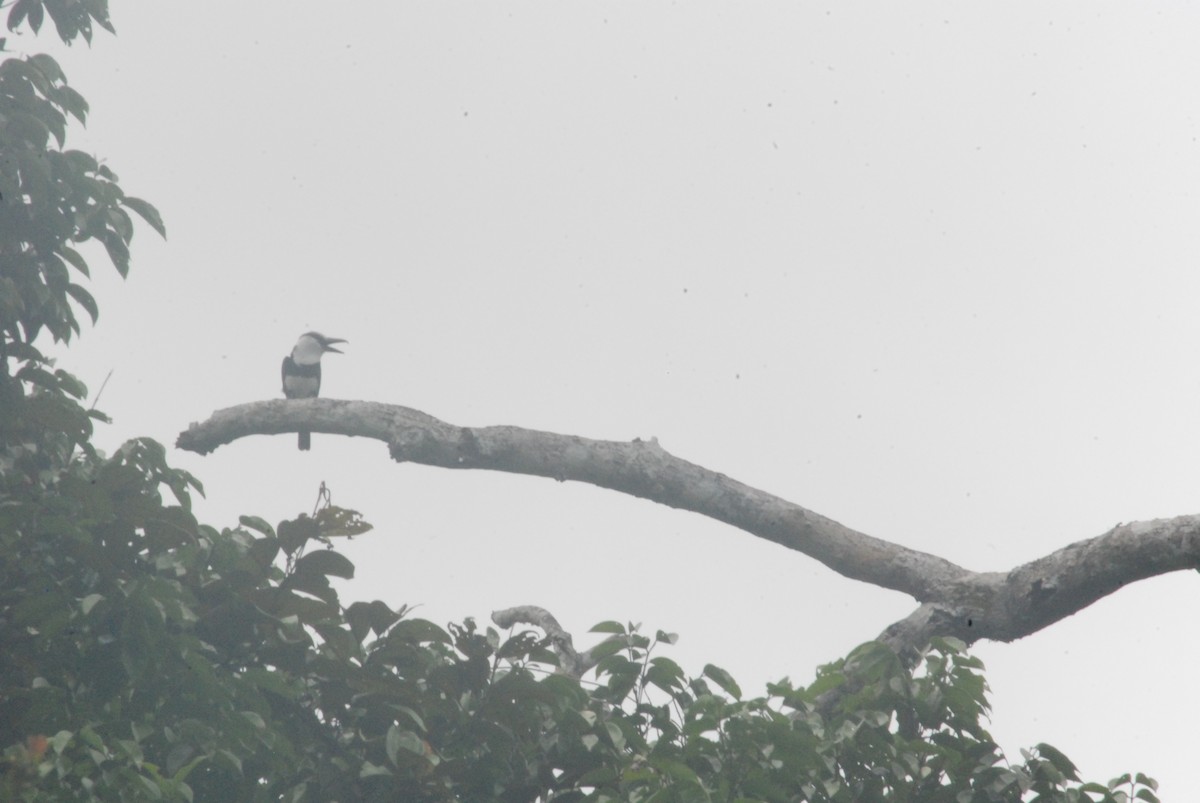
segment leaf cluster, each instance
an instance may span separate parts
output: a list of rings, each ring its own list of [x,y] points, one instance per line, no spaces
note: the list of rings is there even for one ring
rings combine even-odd
[[[0,745],[8,745],[6,781],[11,800],[141,799],[504,801],[883,800],[922,801],[1120,800],[1109,786],[1081,783],[1070,761],[1047,744],[1028,752],[1020,765],[1007,765],[980,722],[988,707],[980,664],[952,640],[937,642],[915,673],[874,642],[827,668],[805,689],[781,680],[765,697],[747,698],[730,674],[710,664],[694,679],[654,649],[675,639],[662,631],[650,639],[631,626],[602,622],[594,676],[581,681],[559,674],[551,645],[537,633],[482,630],[470,620],[443,628],[376,601],[341,605],[332,580],[352,578],[354,566],[334,549],[304,550],[324,537],[314,518],[302,517],[274,528],[249,516],[236,528],[219,532],[194,522],[185,496],[167,505],[157,489],[195,485],[163,464],[159,450],[144,440],[59,481],[57,493],[23,500],[7,497],[5,529],[38,535],[4,540],[0,637],[14,648],[0,656]],[[831,714],[818,714],[818,698],[845,683],[851,671],[859,682]]]
[[[83,97],[71,87],[57,62],[46,53],[10,58],[0,62],[0,336],[0,365],[13,359],[41,359],[32,342],[43,330],[64,343],[80,330],[74,307],[83,308],[94,321],[99,316],[96,301],[78,280],[91,270],[79,246],[89,242],[98,243],[123,277],[129,270],[129,246],[134,233],[130,210],[166,236],[160,215],[150,203],[124,193],[113,170],[89,154],[65,148],[68,119],[72,117],[84,124],[89,108]],[[108,28],[107,3],[94,0],[18,0],[9,11],[9,29],[27,22],[35,30],[40,26],[44,8],[66,42],[81,34],[90,40],[92,20]]]
[[[70,43],[81,36],[90,44],[93,33],[93,22],[111,33],[116,33],[109,17],[108,0],[16,0],[11,5],[6,25],[12,32],[26,24],[35,33],[39,32],[46,16],[50,17],[55,27],[57,35],[65,42]]]

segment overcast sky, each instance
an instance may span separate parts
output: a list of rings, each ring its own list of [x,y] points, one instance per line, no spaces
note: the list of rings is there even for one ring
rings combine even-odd
[[[142,434],[172,445],[178,432],[221,407],[279,396],[279,361],[309,328],[351,341],[325,363],[324,396],[404,404],[459,425],[511,424],[597,438],[657,437],[666,450],[877,536],[982,570],[1003,570],[1126,521],[1199,511],[1200,377],[1195,357],[1200,338],[1200,93],[1199,9],[1187,4],[1071,3],[417,3],[112,0],[117,33],[61,55],[71,82],[94,106],[89,126],[72,143],[106,158],[128,191],[160,206],[170,240],[140,228],[130,280],[95,269],[101,320],[61,360],[94,390],[113,372],[99,405],[116,419],[96,439],[105,448]],[[277,520],[311,509],[320,481],[377,527],[344,549],[359,567],[347,598],[382,599],[440,623],[523,603],[551,609],[586,647],[590,625],[612,617],[682,634],[671,655],[694,674],[710,661],[729,669],[749,693],[786,674],[798,682],[914,609],[912,599],[839,577],[814,561],[713,521],[586,486],[501,474],[456,472],[390,462],[383,444],[315,434],[311,453],[297,453],[294,436],[244,439],[207,457],[172,451],[171,459],[206,483],[201,520],[231,527],[242,512]],[[1199,576],[1190,572],[1143,581],[1017,644],[980,644],[995,703],[992,730],[1007,751],[1050,741],[1096,780],[1139,769],[1159,778],[1167,801],[1195,787]],[[10,50],[51,48],[50,36],[10,38]]]

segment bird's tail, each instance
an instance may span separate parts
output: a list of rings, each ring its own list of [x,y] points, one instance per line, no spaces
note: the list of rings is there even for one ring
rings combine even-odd
[[[311,444],[311,435],[309,431],[300,431],[298,434],[298,449],[304,451],[310,450]]]

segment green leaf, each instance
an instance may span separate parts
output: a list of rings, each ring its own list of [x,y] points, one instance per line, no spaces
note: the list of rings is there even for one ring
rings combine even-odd
[[[56,754],[61,755],[63,751],[72,739],[74,735],[71,731],[65,730],[60,730],[49,740],[49,744]]]
[[[626,649],[627,645],[623,639],[611,637],[594,646],[588,651],[593,659],[599,659],[613,655]]]
[[[7,26],[10,31],[15,31],[25,19],[28,15],[32,3],[28,0],[17,0],[10,11],[7,22]]]
[[[684,673],[677,663],[668,658],[662,657],[657,657],[652,659],[646,673],[647,681],[670,693],[683,688],[684,680]]]
[[[112,263],[122,278],[127,278],[130,265],[130,257],[127,245],[116,236],[106,235],[101,238],[104,246]]]
[[[67,394],[77,399],[81,399],[86,398],[88,390],[85,384],[76,377],[62,370],[55,370],[55,376],[61,389]]]
[[[348,579],[353,578],[355,570],[354,564],[347,558],[339,553],[332,550],[322,550],[304,555],[296,562],[295,571],[296,575],[315,574],[340,577]]]
[[[428,730],[423,719],[413,710],[406,706],[395,706],[397,712],[405,714],[419,729],[420,731],[424,732]]]
[[[351,604],[345,611],[345,617],[351,627],[351,631],[355,639],[361,642],[371,630],[370,621],[370,611],[369,604],[359,601]]]
[[[239,524],[247,528],[255,531],[267,536],[275,536],[274,529],[264,519],[254,516],[243,515],[239,517]]]
[[[66,289],[67,293],[87,311],[94,325],[98,319],[98,306],[92,295],[85,289],[79,285],[72,283],[67,285]]]
[[[141,785],[141,791],[149,796],[147,799],[156,801],[163,799],[163,794],[160,785],[152,779],[144,776],[135,776]]]
[[[125,196],[121,203],[135,212],[157,231],[165,240],[167,236],[165,227],[160,214],[154,206],[145,200],[131,196]]]
[[[598,623],[591,628],[589,632],[608,633],[624,635],[626,631],[623,625],[615,621],[609,620]]]
[[[50,55],[43,53],[31,55],[28,59],[29,63],[36,67],[50,82],[63,82],[67,78],[58,64]]]
[[[387,636],[388,640],[405,641],[417,643],[429,643],[427,642],[450,644],[453,640],[446,631],[428,620],[420,619],[408,619],[400,622],[390,629]]]
[[[360,652],[358,643],[350,632],[331,621],[323,621],[321,622],[305,622],[315,630],[322,638],[325,647],[333,651],[339,661],[346,661],[357,657]]]
[[[36,0],[32,0],[26,5],[30,6],[27,13],[31,28],[36,33],[39,31],[44,20],[44,12],[41,3]]]
[[[399,764],[400,752],[402,750],[412,755],[424,758],[427,752],[425,742],[417,734],[410,731],[401,729],[394,724],[388,730],[385,741],[385,747],[389,760],[394,764]]]
[[[285,698],[294,699],[301,695],[302,689],[292,682],[282,673],[278,671],[264,668],[253,667],[244,672],[245,679],[260,689],[272,692]]]
[[[1048,761],[1060,772],[1067,778],[1078,781],[1079,778],[1076,766],[1062,753],[1051,745],[1044,743],[1040,743],[1035,746],[1039,754]]]
[[[315,519],[320,529],[321,536],[326,538],[339,537],[353,537],[367,532],[373,529],[373,525],[365,521],[358,511],[330,505],[320,510],[316,515]]]
[[[266,723],[258,713],[246,710],[240,712],[241,716],[243,717],[253,725],[256,730],[265,731],[267,727]]]
[[[262,590],[253,595],[252,599],[257,602],[269,596],[271,600],[259,602],[262,608],[270,610],[275,617],[297,616],[304,625],[312,626],[323,623],[338,622],[340,609],[337,603],[321,599],[313,599],[308,596],[287,591],[272,593]]]
[[[364,761],[359,773],[359,778],[364,778],[376,776],[389,776],[393,773],[388,768],[376,765],[369,761]]]
[[[832,690],[841,686],[847,682],[847,677],[842,672],[826,672],[818,677],[815,681],[803,690],[803,694],[806,698],[811,700]]]
[[[589,771],[580,776],[579,781],[579,786],[598,786],[615,782],[619,777],[617,773],[614,769],[607,767],[601,767]]]
[[[624,750],[626,743],[626,739],[624,734],[620,727],[614,722],[610,721],[605,723],[605,729],[616,750]]]
[[[703,676],[709,678],[728,694],[736,699],[741,699],[742,693],[740,687],[729,673],[725,670],[712,664],[708,664],[704,667]]]
[[[82,124],[86,124],[86,119],[90,108],[85,98],[69,86],[63,85],[57,89],[57,100],[60,106],[73,116]]]
[[[271,567],[280,550],[278,539],[271,537],[255,538],[249,549],[249,555],[261,568],[265,570]]]
[[[699,777],[692,769],[682,762],[652,756],[649,760],[650,765],[659,770],[674,780],[695,787],[703,787]]]
[[[307,572],[303,573],[294,573],[285,578],[282,587],[290,591],[301,591],[333,605],[338,603],[338,596],[336,590],[332,588],[326,575],[315,572]]]
[[[79,735],[85,744],[92,748],[103,751],[105,748],[103,740],[95,731],[91,725],[86,725],[79,731]]]
[[[371,628],[378,635],[382,635],[403,617],[382,601],[374,600],[369,605]]]
[[[298,519],[281,521],[277,531],[281,546],[286,555],[291,555],[306,544],[310,540],[318,538],[319,530],[315,521],[306,515],[302,515]]]

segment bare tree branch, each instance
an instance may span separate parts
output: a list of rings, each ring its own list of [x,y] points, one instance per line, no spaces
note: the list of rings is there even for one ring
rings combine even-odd
[[[511,628],[519,624],[529,624],[540,628],[547,636],[560,658],[560,673],[578,679],[598,662],[590,650],[584,653],[577,652],[574,648],[571,634],[564,629],[550,612],[538,606],[524,605],[493,612],[491,619],[498,627]],[[610,636],[601,643],[611,640]]]
[[[1200,515],[1120,525],[1100,536],[1076,543],[1005,573],[970,571],[941,558],[871,537],[805,508],[669,454],[654,439],[625,442],[603,441],[507,426],[458,427],[406,407],[367,402],[313,399],[251,403],[215,412],[209,420],[192,426],[177,438],[178,447],[204,454],[245,435],[308,431],[373,438],[386,442],[394,460],[457,469],[487,469],[584,482],[708,516],[809,556],[844,576],[909,594],[922,604],[912,614],[889,627],[878,638],[900,652],[922,649],[932,635],[953,635],[970,644],[982,638],[1007,642],[1028,635],[1078,611],[1129,583],[1167,572],[1200,567]]]

